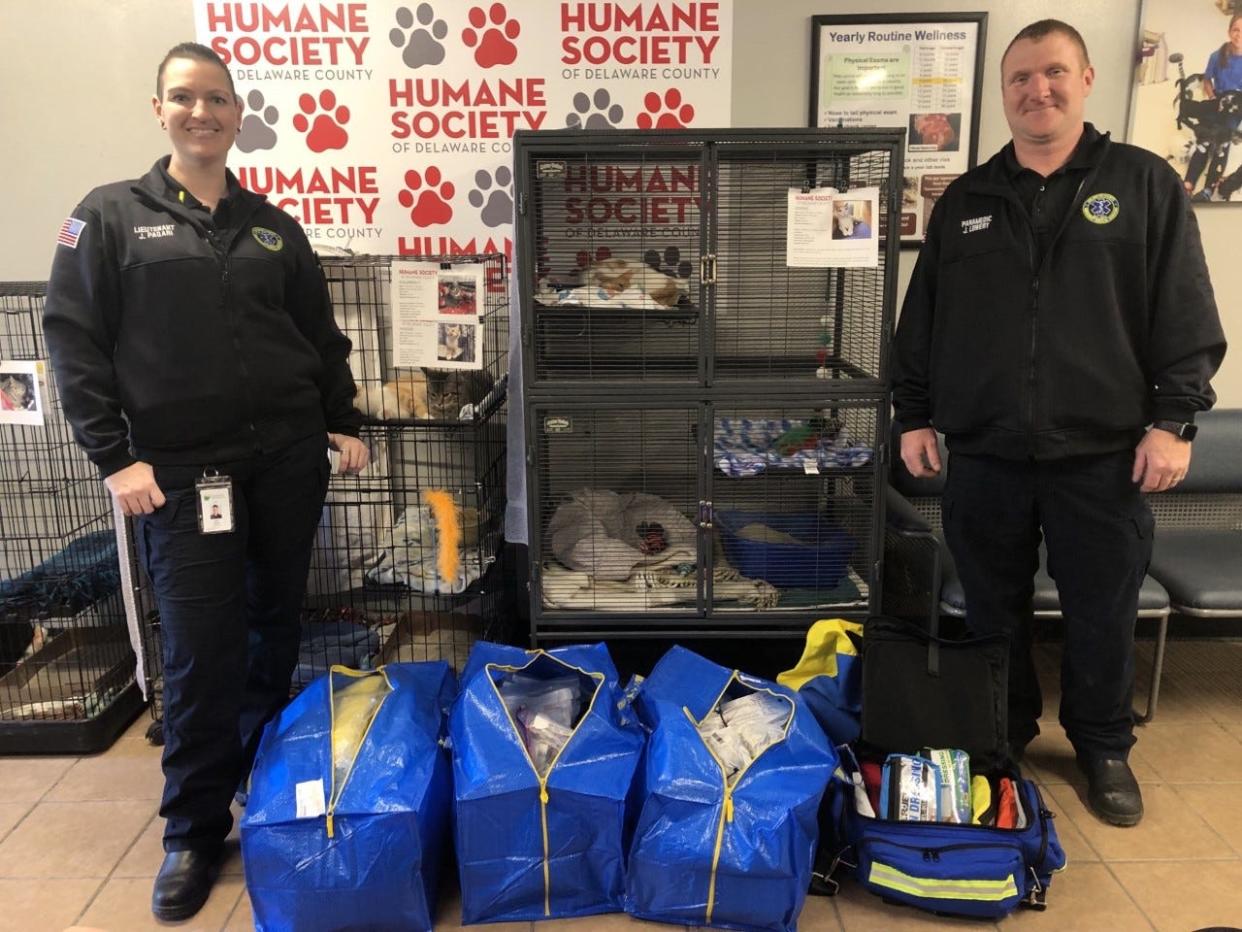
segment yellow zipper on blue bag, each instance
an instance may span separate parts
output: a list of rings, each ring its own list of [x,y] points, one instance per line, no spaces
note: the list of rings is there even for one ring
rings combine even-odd
[[[765,692],[789,704],[791,709],[780,739],[765,748],[729,781],[725,765],[704,738],[698,728],[702,720],[696,720],[688,708],[683,706],[683,712],[693,725],[703,745],[720,769],[722,780],[722,802],[711,866],[705,923],[711,925],[714,908],[718,866],[722,850],[725,824],[733,822],[734,808],[732,795],[750,767],[772,748],[786,740],[797,708],[792,699],[765,687],[753,687],[741,680],[739,671],[734,671],[710,707],[707,716],[715,711],[733,682],[738,682],[753,692]]]
[[[380,711],[381,707],[393,690],[393,686],[387,674],[385,666],[381,666],[374,671],[361,671],[352,669],[342,665],[332,665],[328,674],[328,691],[330,720],[329,743],[329,757],[331,766],[330,795],[325,814],[327,837],[334,838],[334,811],[340,796],[352,775],[355,764],[372,726]],[[379,675],[383,677],[388,690],[379,700],[359,740],[358,748],[339,789],[335,785],[335,763],[333,749],[333,742],[335,734],[335,712],[334,691],[332,687],[332,675],[337,673],[356,678]]]
[[[604,673],[590,671],[577,667],[549,654],[542,649],[527,651],[533,657],[521,667],[491,663],[485,666],[485,672],[500,705],[509,720],[525,758],[535,775],[539,784],[543,853],[543,871],[545,892],[544,903],[544,916],[550,916],[550,868],[549,859],[550,849],[547,816],[549,798],[547,783],[560,757],[590,713],[605,679]],[[504,701],[491,671],[514,673],[526,670],[542,656],[568,669],[590,678],[596,682],[590,702],[571,731],[570,736],[549,764],[546,774],[540,774],[529,754],[516,722]]]

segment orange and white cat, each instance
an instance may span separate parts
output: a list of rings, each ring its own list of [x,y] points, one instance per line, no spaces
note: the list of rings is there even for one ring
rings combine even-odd
[[[651,297],[656,303],[666,307],[675,307],[686,293],[687,283],[650,267],[642,262],[628,260],[623,258],[609,258],[593,262],[589,269],[590,282],[612,295],[635,289]]]

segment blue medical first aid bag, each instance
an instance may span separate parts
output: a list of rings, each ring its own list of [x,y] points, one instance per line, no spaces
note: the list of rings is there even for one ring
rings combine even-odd
[[[531,920],[621,911],[624,886],[625,804],[644,743],[644,732],[626,708],[611,657],[603,643],[532,651],[479,641],[471,652],[450,720],[455,794],[455,831],[464,923]],[[561,724],[549,724],[544,700],[563,695],[572,707]],[[561,745],[541,743],[544,734],[562,727],[569,738]]]
[[[794,930],[807,891],[818,838],[817,809],[838,759],[831,745],[799,696],[788,688],[717,665],[685,648],[673,647],[639,688],[634,704],[643,722],[651,731],[640,780],[636,783],[639,813],[630,852],[626,899],[626,911],[642,919],[744,930]],[[755,758],[724,756],[721,744],[710,744],[698,727],[701,721],[739,707],[727,704],[755,695],[771,709],[781,708],[774,739],[765,737]]]
[[[456,690],[456,679],[446,662],[394,663],[366,673],[337,666],[310,684],[265,728],[250,780],[248,801],[240,829],[246,881],[257,930],[432,929],[440,868],[449,838],[451,806],[451,765],[446,744],[447,718]]]

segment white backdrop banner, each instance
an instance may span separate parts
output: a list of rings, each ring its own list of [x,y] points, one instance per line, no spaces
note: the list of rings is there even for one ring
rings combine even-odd
[[[398,2],[387,0],[347,3],[194,1],[198,40],[216,50],[229,66],[247,109],[230,164],[244,186],[264,195],[301,222],[317,249],[418,256],[500,251],[512,256],[512,134],[519,129],[725,127],[730,125],[732,0],[705,2],[553,2],[545,0]]]

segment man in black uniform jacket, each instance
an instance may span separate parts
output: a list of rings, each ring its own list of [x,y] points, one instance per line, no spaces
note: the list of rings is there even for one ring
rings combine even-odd
[[[894,402],[903,462],[915,477],[939,473],[936,430],[943,432],[952,458],[943,498],[945,533],[965,590],[968,624],[976,633],[1002,631],[1011,635],[1010,742],[1016,757],[1037,734],[1042,701],[1030,651],[1033,585],[1042,535],[1066,622],[1060,718],[1088,781],[1088,801],[1095,814],[1114,825],[1135,825],[1142,817],[1141,793],[1126,760],[1133,738],[1133,638],[1139,590],[1150,558],[1154,521],[1141,493],[1163,492],[1180,482],[1189,466],[1195,415],[1215,402],[1209,382],[1224,356],[1225,344],[1192,209],[1176,173],[1154,154],[1111,140],[1082,119],[1094,79],[1085,44],[1073,26],[1047,19],[1019,31],[1001,59],[1003,102],[1013,141],[987,162],[956,180],[936,204],[904,304],[895,343]]]

